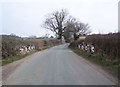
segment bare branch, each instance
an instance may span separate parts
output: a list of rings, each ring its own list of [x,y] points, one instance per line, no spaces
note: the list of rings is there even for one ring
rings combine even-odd
[[[65,25],[64,27],[64,21],[66,18],[68,14],[66,10],[63,10],[54,12],[53,13],[48,16],[50,17],[47,17],[45,22],[44,23],[44,27],[56,33],[56,35],[57,33],[60,39],[61,39],[63,33],[65,28],[64,29]]]

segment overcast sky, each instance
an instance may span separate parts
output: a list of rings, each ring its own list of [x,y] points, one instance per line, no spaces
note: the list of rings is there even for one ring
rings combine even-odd
[[[91,26],[90,28],[93,34],[94,33],[102,33],[117,32],[118,28],[118,1],[120,0],[1,0],[0,3],[0,16],[0,29],[2,30],[1,34],[9,34],[13,33],[19,36],[31,36],[29,35],[41,36],[45,35],[47,33],[51,34],[53,33],[49,31],[45,29],[44,29],[40,26],[45,19],[45,17],[48,13],[52,13],[54,11],[62,9],[67,9],[70,15],[71,15],[78,19],[82,22],[87,23]]]

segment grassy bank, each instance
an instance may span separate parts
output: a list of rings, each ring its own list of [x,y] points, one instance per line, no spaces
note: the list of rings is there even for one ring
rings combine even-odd
[[[35,50],[33,51],[31,51],[25,54],[13,56],[5,59],[3,60],[2,61],[2,66],[4,66],[5,65],[13,62],[24,58],[27,56],[34,54],[35,52],[39,52]],[[41,51],[52,47],[54,46],[46,46],[40,50],[38,51]]]
[[[72,48],[70,47],[71,50],[80,56],[81,56],[86,59],[97,64],[101,65],[103,68],[108,70],[109,72],[110,70],[110,73],[116,76],[118,76],[118,66],[116,62],[114,61],[106,61],[105,58],[102,57],[98,55],[93,54],[95,55],[85,52],[86,51],[81,51],[80,49],[76,48]]]

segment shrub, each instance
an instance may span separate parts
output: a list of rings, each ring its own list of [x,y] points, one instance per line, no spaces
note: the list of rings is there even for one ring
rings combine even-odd
[[[120,52],[119,49],[120,51],[119,43],[120,45],[120,36],[119,38],[120,34],[120,33],[115,33],[111,34],[107,34],[103,35],[97,34],[99,35],[90,35],[86,37],[85,42],[86,43],[90,43],[94,44],[96,53],[98,53],[103,56],[107,56],[105,57],[109,60],[118,60],[116,59],[120,58],[120,55],[118,55],[118,52]]]
[[[119,61],[118,60],[120,61],[119,59],[117,58],[120,58],[120,53],[119,55],[120,49],[120,33],[115,33],[111,34],[105,34],[103,35],[99,34],[89,35],[84,39],[86,40],[77,40],[73,42],[70,43],[70,46],[73,47],[78,47],[79,44],[83,44],[81,43],[84,42],[84,44],[90,44],[94,46],[95,48],[95,53],[99,55],[99,56],[103,56],[107,59],[105,60],[113,61],[111,60],[115,61]]]

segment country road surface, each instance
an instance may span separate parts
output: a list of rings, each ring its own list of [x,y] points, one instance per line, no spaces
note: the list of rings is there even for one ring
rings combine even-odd
[[[3,85],[114,85],[115,83],[102,72],[101,71],[98,67],[93,64],[89,63],[84,59],[74,53],[69,49],[67,44],[62,45],[56,46],[55,47],[42,51],[32,55],[23,62],[11,73],[10,72],[9,76],[6,78],[5,79],[3,75]]]

